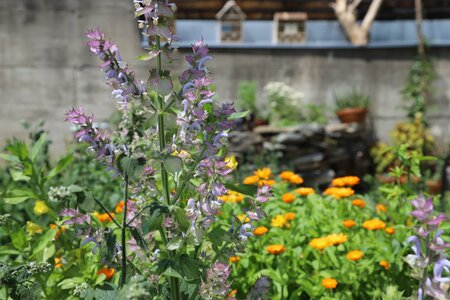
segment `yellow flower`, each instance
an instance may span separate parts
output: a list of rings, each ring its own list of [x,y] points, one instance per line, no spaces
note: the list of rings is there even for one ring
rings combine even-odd
[[[237,163],[235,155],[229,155],[224,158],[224,162],[226,163],[227,168],[234,170],[237,168],[238,164],[238,161]]]
[[[361,259],[364,255],[362,251],[358,250],[354,250],[347,253],[346,258],[353,261],[357,261]]]
[[[332,186],[335,187],[344,187],[353,186],[359,184],[360,180],[358,177],[354,176],[344,176],[346,177],[341,177],[333,179],[332,182]]]
[[[244,197],[244,195],[235,191],[229,190],[226,194],[218,197],[221,201],[226,202],[233,203],[237,203],[243,201]]]
[[[271,220],[271,224],[273,227],[277,227],[281,228],[287,226],[288,224],[288,222],[286,218],[282,215],[277,215],[276,217]]]
[[[34,213],[38,216],[45,214],[49,212],[49,208],[46,204],[45,201],[39,200],[40,201],[36,201],[34,208]]]
[[[356,225],[356,222],[352,220],[345,220],[344,219],[343,224],[346,228],[350,228]]]
[[[290,221],[294,219],[295,217],[295,213],[291,212],[287,212],[289,213],[284,214],[285,219],[288,221]]]
[[[286,193],[282,195],[282,201],[286,203],[292,203],[295,199],[295,195],[291,193]]]
[[[243,183],[248,185],[252,185],[258,183],[259,179],[260,178],[256,175],[251,175],[253,176],[249,176],[245,178],[244,177]]]
[[[351,196],[354,194],[354,190],[350,188],[330,187],[325,190],[323,194],[332,196],[337,199],[339,199]]]
[[[58,257],[56,257],[54,258],[55,268],[61,268],[62,266],[62,259]]]
[[[230,263],[235,263],[239,262],[241,258],[238,256],[231,256],[229,260]]]
[[[327,289],[335,289],[337,287],[338,283],[334,278],[324,278],[322,281],[322,286],[326,288]]]
[[[382,212],[386,212],[387,211],[386,207],[382,204],[377,204],[376,207],[376,212],[378,213]]]
[[[316,191],[312,188],[306,187],[303,187],[296,189],[294,192],[301,196],[307,196],[311,194],[314,194],[315,192]]]
[[[385,260],[381,261],[379,263],[380,267],[381,266],[387,270],[390,268],[390,264],[389,261]]]
[[[322,250],[327,247],[331,246],[330,241],[325,237],[321,237],[323,238],[316,238],[310,241],[309,245],[313,248],[317,249],[318,250]]]
[[[173,156],[176,156],[180,158],[190,158],[191,156],[191,154],[185,150],[180,150],[179,152],[176,150],[170,154]]]
[[[241,223],[246,223],[250,222],[250,218],[247,216],[246,218],[246,214],[242,214],[238,216],[237,217]],[[244,220],[245,217],[245,222]]]
[[[343,243],[347,241],[348,239],[347,235],[341,233],[339,234],[331,234],[324,238],[328,239],[329,243],[332,245],[338,245]]]
[[[352,204],[355,206],[362,208],[364,208],[366,205],[365,201],[361,199],[354,199],[356,200],[352,200]]]
[[[259,169],[254,172],[254,175],[258,176],[261,179],[267,180],[268,178],[269,180],[272,175],[272,173],[271,169],[266,167],[266,168]]]
[[[279,244],[275,244],[268,246],[266,249],[268,253],[275,255],[281,254],[281,253],[285,252],[285,247],[283,245]]]
[[[269,231],[269,229],[267,227],[263,226],[259,226],[254,229],[253,233],[255,236],[259,236],[263,235]]]
[[[370,219],[372,220],[368,220],[363,223],[363,227],[368,230],[377,230],[384,229],[386,226],[386,224],[382,221],[378,219]]]
[[[26,226],[26,230],[28,234],[33,235],[37,234],[41,234],[43,231],[42,227],[41,227],[37,224],[34,223],[30,221],[27,221]]]
[[[385,229],[385,232],[389,234],[394,234],[395,232],[395,228],[389,227]]]

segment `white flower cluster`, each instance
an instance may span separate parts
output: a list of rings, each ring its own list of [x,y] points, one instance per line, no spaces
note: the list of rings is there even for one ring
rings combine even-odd
[[[58,187],[50,187],[50,191],[48,193],[48,200],[52,202],[60,202],[65,200],[72,195],[71,194],[69,187],[64,186],[60,186]]]

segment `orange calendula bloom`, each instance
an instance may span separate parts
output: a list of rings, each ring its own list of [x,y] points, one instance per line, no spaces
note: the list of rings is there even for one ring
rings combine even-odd
[[[62,259],[60,257],[56,257],[54,258],[55,268],[61,268],[62,266]]]
[[[276,215],[271,221],[271,225],[274,227],[278,227],[280,228],[288,226],[288,221],[285,217],[284,215]]]
[[[266,167],[266,168],[259,169],[254,172],[254,175],[258,176],[261,180],[262,179],[266,180],[271,178],[272,174],[272,173],[271,169]]]
[[[254,229],[253,234],[256,236],[260,236],[265,234],[270,230],[267,227],[263,226],[259,226]]]
[[[284,218],[289,221],[290,221],[294,219],[295,219],[295,213],[291,212],[287,212],[289,213],[284,214]]]
[[[115,273],[115,269],[111,268],[106,268],[106,267],[101,269],[97,272],[97,276],[98,275],[104,274],[106,276],[106,280],[110,280],[114,275]]]
[[[254,175],[246,177],[243,181],[244,184],[251,185],[258,183],[259,179],[260,178],[256,175]]]
[[[391,227],[389,227],[385,229],[385,232],[389,234],[394,234],[395,232],[395,228]]]
[[[118,213],[118,214],[123,212],[124,205],[124,201],[120,201],[116,206],[115,208],[115,212]]]
[[[259,180],[258,182],[258,186],[261,187],[265,185],[270,186],[272,187],[275,183],[275,180],[268,179],[270,180]]]
[[[54,238],[54,239],[58,239],[60,236],[61,232],[63,232],[67,229],[63,226],[61,226],[59,230],[58,227],[59,226],[55,224],[51,224],[49,225],[50,229],[57,229],[56,234]]]
[[[221,201],[225,202],[234,203],[242,202],[244,199],[244,195],[235,191],[229,190],[226,194],[218,197]]]
[[[364,255],[362,251],[358,250],[354,250],[347,253],[346,258],[353,261],[357,261],[361,259]]]
[[[382,212],[386,212],[387,211],[386,207],[382,204],[377,204],[376,207],[376,212],[378,213]]]
[[[292,203],[295,199],[295,195],[291,193],[286,193],[282,195],[282,201],[286,203]]]
[[[228,294],[227,297],[228,295],[228,299],[235,298],[238,291],[236,290],[238,289],[233,289],[235,290],[231,290]]]
[[[275,244],[271,245],[266,248],[267,252],[271,254],[276,255],[283,253],[286,250],[284,246],[280,244]]]
[[[352,200],[352,204],[355,206],[359,207],[360,208],[364,208],[366,205],[365,201],[361,199],[354,199],[356,200]]]
[[[241,258],[238,256],[231,256],[229,260],[231,264],[232,263],[236,263],[239,262]]]
[[[355,193],[353,189],[349,188],[339,187],[330,187],[325,190],[323,194],[332,196],[337,199],[339,199],[351,196]]]
[[[340,233],[338,234],[331,234],[325,237],[329,242],[332,245],[338,245],[343,243],[347,241],[348,239],[347,235]]]
[[[338,283],[336,279],[332,278],[324,278],[322,281],[322,286],[327,289],[335,289],[337,287]]]
[[[291,177],[294,175],[295,175],[295,173],[291,171],[285,171],[281,172],[279,176],[280,176],[281,179],[287,182],[289,182]]]
[[[332,186],[337,187],[345,187],[354,186],[360,183],[360,179],[358,177],[354,176],[344,176],[346,177],[341,177],[333,179],[332,182]]]
[[[323,238],[316,238],[310,241],[309,245],[313,248],[318,250],[322,250],[326,248],[327,247],[331,246],[330,241],[325,237],[321,237]]]
[[[290,178],[290,183],[297,185],[298,185],[304,182],[303,178],[299,175],[295,174]]]
[[[318,250],[323,250],[324,248],[332,246],[341,244],[347,241],[348,239],[347,235],[341,233],[337,234],[335,233],[324,237],[316,238],[310,241],[309,245],[314,248]]]
[[[379,263],[380,267],[381,266],[387,270],[390,268],[390,264],[389,261],[385,260],[381,261]]]
[[[386,224],[382,221],[378,219],[370,219],[372,220],[368,220],[363,223],[363,227],[368,230],[378,230],[386,228]]]
[[[356,224],[357,223],[353,220],[345,220],[342,222],[345,227],[347,228],[351,228],[355,226]]]
[[[295,192],[296,193],[301,196],[307,196],[311,194],[314,194],[315,192],[316,191],[312,188],[306,187],[303,187],[296,189]]]
[[[107,213],[99,214],[98,212],[94,212],[94,216],[96,216],[100,222],[105,223],[111,222],[112,221],[112,217],[111,219],[110,215],[113,217],[115,216],[115,214],[111,212],[109,216],[108,214]]]

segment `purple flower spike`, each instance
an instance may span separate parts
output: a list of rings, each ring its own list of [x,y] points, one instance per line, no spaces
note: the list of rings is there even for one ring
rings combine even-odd
[[[410,243],[414,243],[416,244],[411,247],[417,257],[420,257],[421,253],[421,247],[419,238],[417,236],[413,236],[409,238],[408,238],[407,242]]]

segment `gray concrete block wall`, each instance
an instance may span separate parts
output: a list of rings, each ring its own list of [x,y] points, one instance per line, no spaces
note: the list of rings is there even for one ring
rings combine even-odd
[[[21,120],[34,121],[45,118],[47,127],[54,142],[50,149],[55,155],[64,152],[65,142],[71,140],[69,125],[63,122],[65,112],[73,106],[82,105],[86,111],[94,113],[99,121],[106,120],[115,107],[115,101],[111,98],[109,87],[105,85],[102,72],[97,69],[98,60],[90,54],[85,44],[84,32],[89,28],[100,26],[107,36],[118,44],[123,57],[142,79],[146,76],[148,63],[139,62],[133,59],[142,53],[139,43],[139,35],[133,17],[132,0],[0,0],[0,147],[4,145],[5,139],[14,136],[25,137],[26,133],[20,124]],[[386,140],[394,124],[404,118],[404,113],[399,107],[401,103],[400,91],[414,56],[414,49],[393,49],[315,50],[224,50],[212,49],[211,53],[215,60],[209,64],[216,80],[218,95],[225,100],[235,99],[237,85],[240,80],[256,80],[260,91],[259,98],[263,106],[262,89],[269,81],[284,81],[303,93],[306,100],[330,107],[330,116],[333,116],[334,93],[346,92],[355,87],[367,92],[372,98],[372,117],[378,136]],[[450,49],[433,49],[438,76],[434,107],[430,109],[432,123],[440,125],[434,131],[441,134],[439,138],[443,144],[450,139]],[[175,74],[186,66],[182,56],[186,53],[186,49],[180,49],[176,56],[181,62],[174,67]]]

